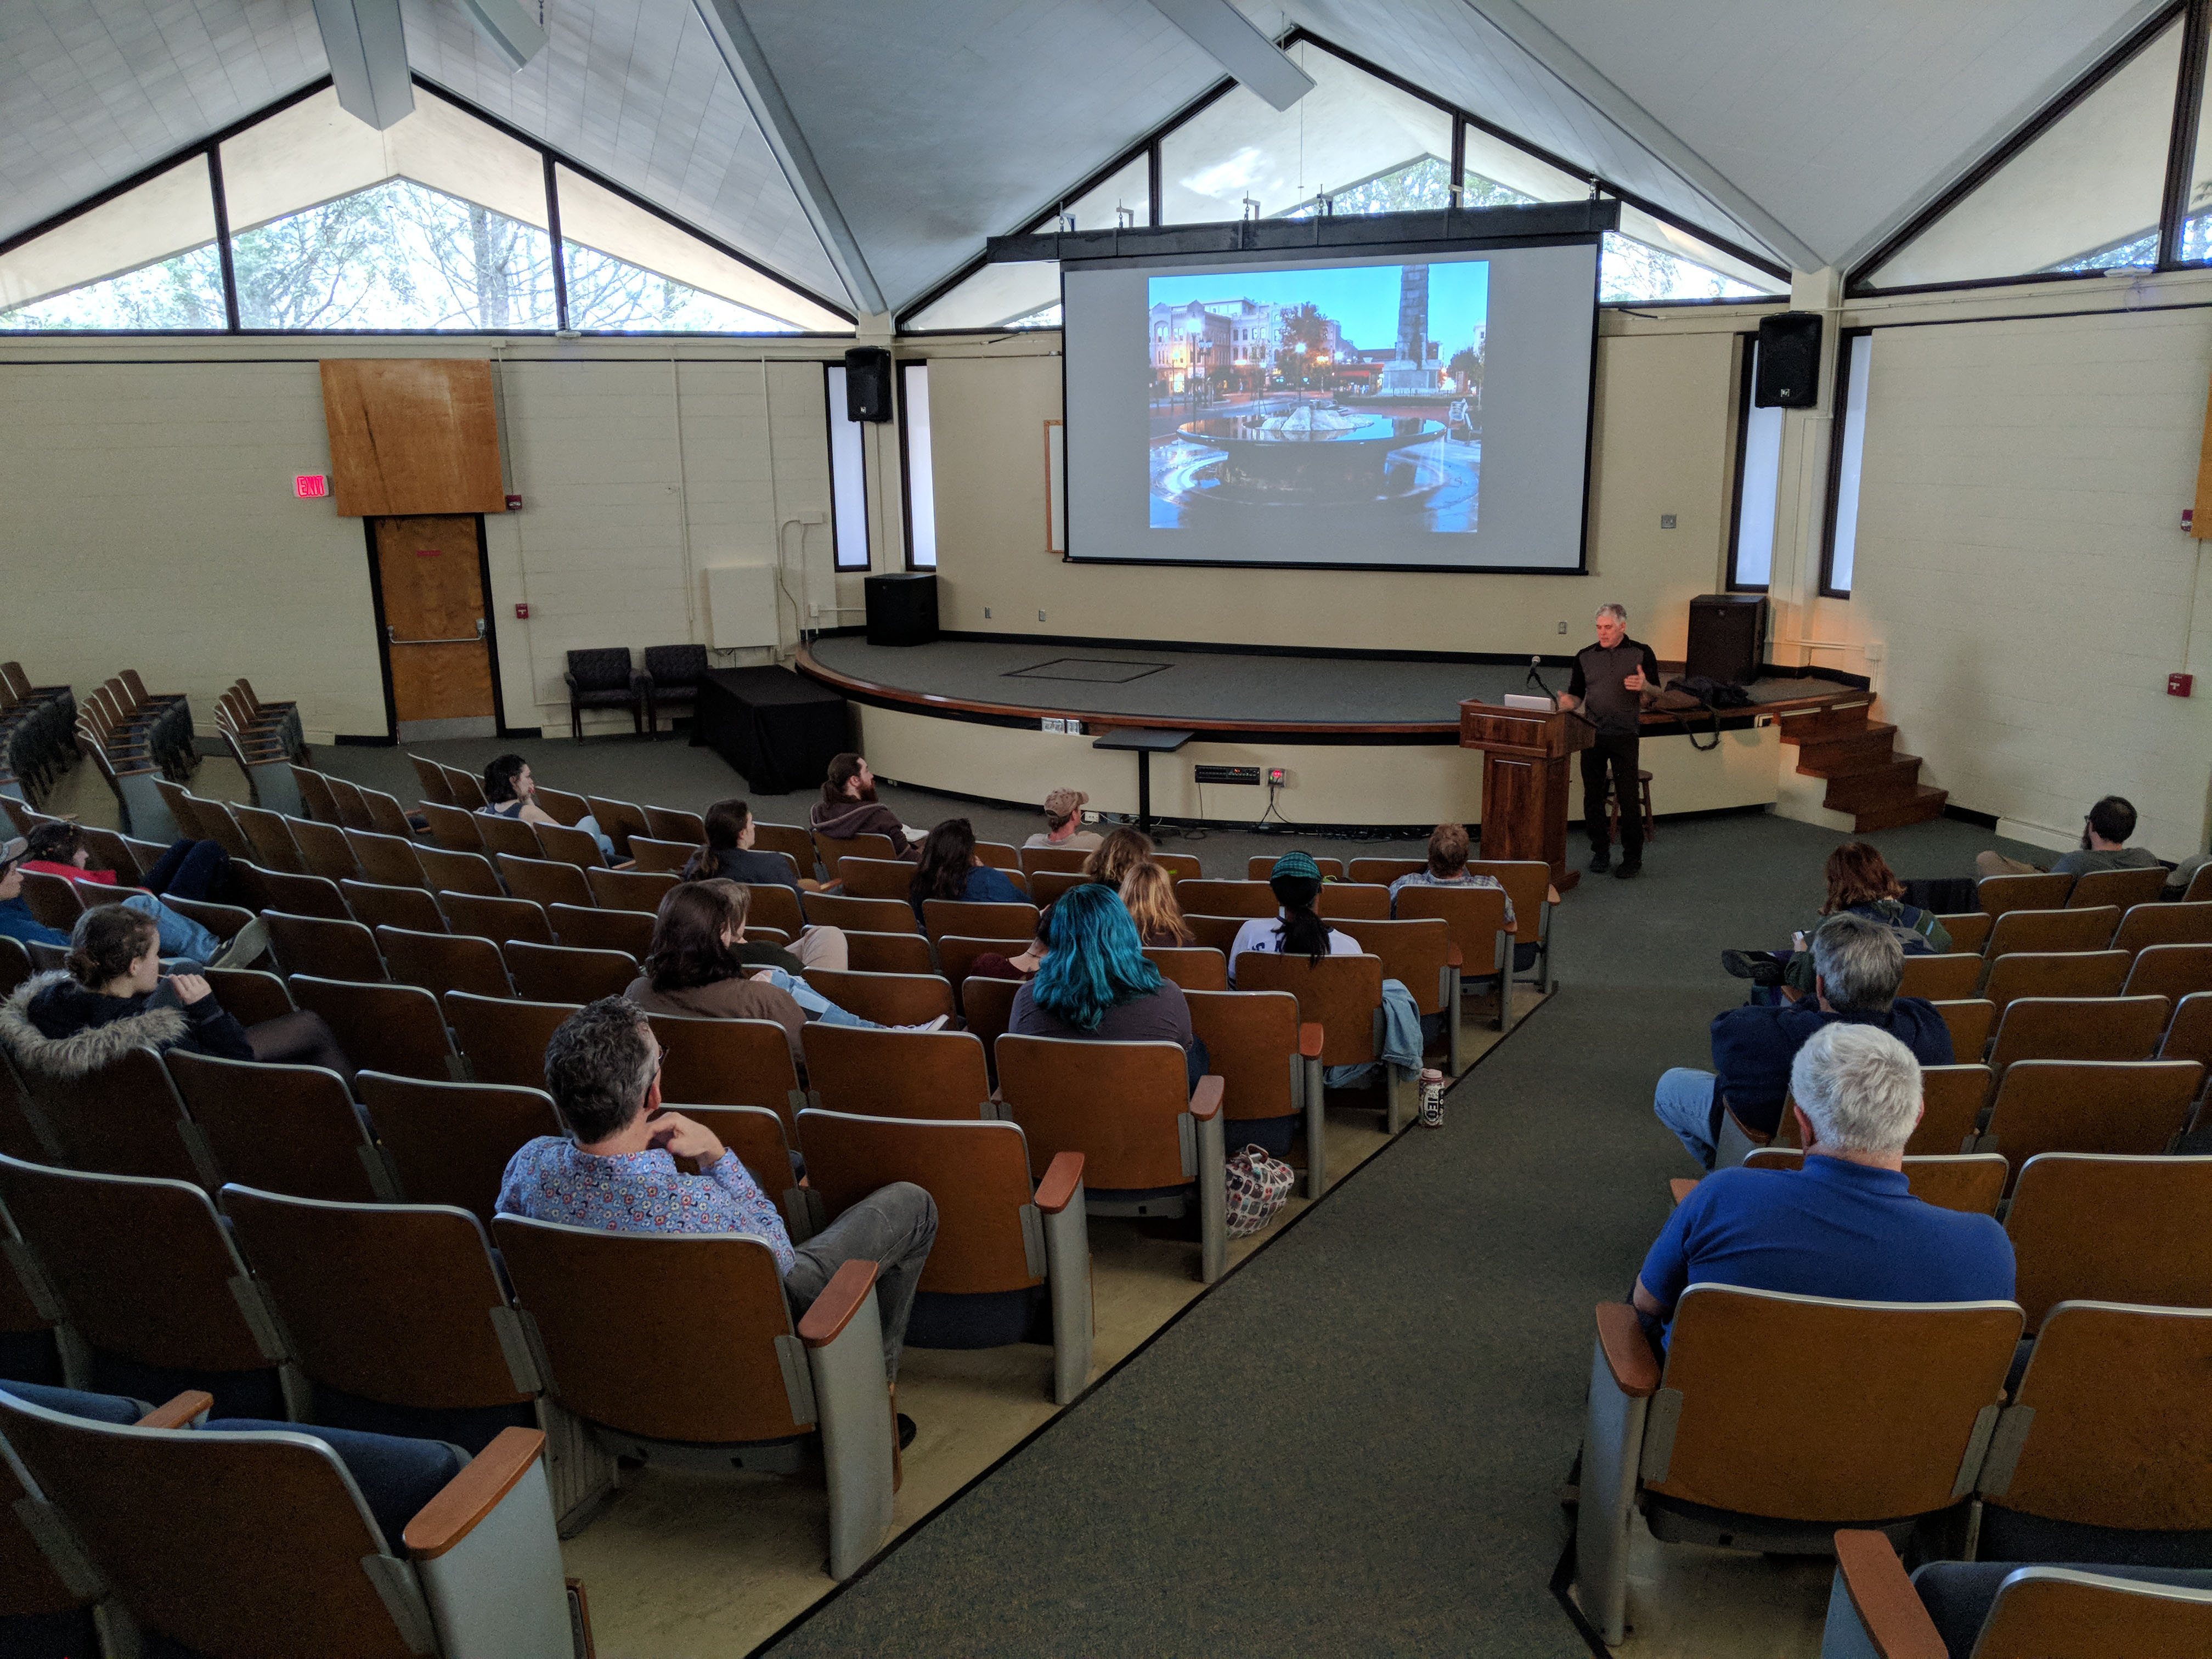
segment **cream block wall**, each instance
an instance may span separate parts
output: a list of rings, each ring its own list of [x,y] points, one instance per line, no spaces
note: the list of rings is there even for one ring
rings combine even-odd
[[[1923,780],[1950,791],[1954,803],[2011,820],[2027,838],[2071,845],[2087,805],[2108,792],[2131,799],[2142,817],[2137,840],[2169,859],[2203,848],[2212,749],[2212,586],[2197,583],[2202,546],[2177,528],[2194,491],[2212,357],[2212,313],[2191,309],[1879,330],[1875,333],[1854,593],[1849,604],[1823,602],[1820,634],[1882,642],[1878,714],[1900,727],[1899,748],[1924,757]],[[2165,695],[2166,675],[2183,669],[2197,674],[2199,696],[2185,701]]]
[[[1666,658],[1679,659],[1685,642],[1687,600],[1719,586],[1730,511],[1735,339],[1745,320],[1706,317],[1679,333],[1607,337],[1599,343],[1589,577],[1150,568],[1069,564],[1047,550],[1044,422],[1061,411],[1058,355],[962,355],[950,347],[928,354],[943,627],[966,631],[1176,641],[1235,640],[1279,646],[1483,653],[1563,652],[1587,644],[1596,605],[1615,600],[1630,608],[1632,629]],[[1661,531],[1661,514],[1675,514],[1679,528]]]

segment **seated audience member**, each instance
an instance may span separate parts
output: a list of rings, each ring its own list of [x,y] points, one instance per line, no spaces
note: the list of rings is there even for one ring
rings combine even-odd
[[[1840,845],[1828,858],[1825,872],[1827,892],[1820,916],[1849,913],[1881,923],[1895,930],[1901,948],[1905,955],[1942,954],[1951,950],[1951,937],[1934,914],[1904,902],[1905,888],[1877,849],[1864,842],[1850,842]],[[1811,993],[1814,972],[1802,931],[1794,935],[1794,951],[1723,951],[1723,964],[1729,972],[1765,988],[1785,985],[1793,999]]]
[[[703,816],[706,840],[682,872],[684,880],[695,880],[718,877],[752,885],[783,885],[795,895],[823,890],[823,884],[805,874],[793,878],[791,865],[781,855],[756,850],[757,826],[746,801],[726,799],[710,805]]]
[[[1097,849],[1101,841],[1099,834],[1081,828],[1081,810],[1089,802],[1087,793],[1066,788],[1052,791],[1045,799],[1042,807],[1047,830],[1031,835],[1023,845],[1027,848],[1061,848],[1087,851]]]
[[[801,975],[772,957],[792,960],[773,947],[744,945],[744,928],[751,896],[740,884],[716,878],[679,884],[663,897],[641,977],[625,989],[629,1000],[649,1013],[714,1018],[772,1019],[785,1028],[795,1064],[803,1065],[802,1031],[807,1019],[876,1028],[815,993]],[[933,1030],[945,1022],[941,1018],[917,1029]]]
[[[975,902],[1027,903],[1027,896],[1003,872],[980,860],[971,825],[967,818],[949,818],[932,830],[923,842],[909,885],[909,898],[917,918],[922,918],[924,902],[932,898]]]
[[[2163,898],[2172,900],[2181,899],[2185,896],[2198,871],[2212,861],[2212,852],[2201,852],[2184,857],[2170,873],[2160,895]]]
[[[1108,832],[1085,863],[1084,872],[1093,883],[1103,884],[1117,890],[1132,867],[1152,858],[1155,847],[1150,837],[1132,827],[1121,826]]]
[[[1164,866],[1147,860],[1131,867],[1122,878],[1119,892],[1139,932],[1142,945],[1159,947],[1190,946],[1194,939],[1175,896],[1173,878]]]
[[[875,779],[863,757],[848,752],[833,757],[822,787],[822,798],[810,811],[809,825],[814,832],[833,839],[848,840],[867,833],[888,838],[896,856],[911,860],[917,858],[925,833],[902,824],[890,810],[877,802]]]
[[[37,943],[67,947],[70,935],[39,922],[21,896],[23,884],[22,861],[28,848],[26,838],[15,837],[0,846],[0,933],[26,944]]]
[[[1252,918],[1240,926],[1229,953],[1229,981],[1236,987],[1239,957],[1249,951],[1304,955],[1317,964],[1324,956],[1363,955],[1361,945],[1348,935],[1328,927],[1315,909],[1322,884],[1318,866],[1309,854],[1296,850],[1281,857],[1272,868],[1268,882],[1280,908],[1276,919]],[[1397,1065],[1403,1077],[1419,1079],[1422,1088],[1422,1119],[1427,1127],[1441,1127],[1442,1072],[1423,1066],[1424,1045],[1420,1018],[1409,990],[1397,980],[1382,981],[1383,1061]],[[1327,1087],[1357,1087],[1375,1076],[1375,1063],[1328,1066],[1323,1076]]]
[[[2078,875],[2099,871],[2156,868],[2161,862],[2147,848],[2128,847],[2124,844],[2135,831],[2138,817],[2135,808],[2124,798],[2110,795],[2098,801],[2087,814],[2079,847],[2060,856],[2048,866],[2050,873]],[[1990,849],[1977,854],[1976,865],[1978,876],[2034,873],[2043,867],[2015,860]]]
[[[854,1259],[875,1261],[886,1375],[894,1381],[917,1284],[938,1229],[936,1204],[923,1188],[904,1182],[881,1188],[854,1205],[805,1243],[794,1247],[776,1206],[708,1129],[660,1106],[660,1048],[641,1008],[621,998],[605,998],[587,1005],[559,1026],[545,1049],[545,1083],[568,1134],[537,1137],[516,1152],[505,1170],[498,1210],[535,1220],[622,1232],[744,1233],[763,1240],[774,1252],[795,1318],[811,1306],[839,1267]],[[900,1444],[911,1441],[913,1425],[899,1419]],[[678,1158],[694,1161],[697,1175],[684,1174]]]
[[[1054,904],[1048,928],[1048,951],[1035,975],[1014,996],[1008,1031],[1028,1036],[1108,1041],[1170,1041],[1186,1054],[1188,1085],[1194,1089],[1208,1065],[1205,1048],[1194,1031],[1184,993],[1143,955],[1134,923],[1116,894],[1109,887],[1093,882],[1072,889]]]
[[[1905,957],[1895,932],[1887,923],[1846,912],[1823,921],[1813,936],[1814,1000],[1775,1006],[1748,1005],[1725,1011],[1711,1023],[1713,1073],[1678,1066],[1663,1073],[1655,1094],[1655,1112],[1705,1168],[1712,1167],[1723,1109],[1729,1109],[1756,1137],[1771,1136],[1779,1122],[1795,1054],[1814,1032],[1831,1024],[1867,1025],[1893,1035],[1923,1066],[1954,1063],[1949,1032],[1940,1014],[1926,999],[1898,997]]]
[[[210,900],[219,890],[230,860],[219,843],[181,839],[172,843],[144,881],[149,891],[133,893],[118,902],[155,920],[163,956],[216,967],[242,967],[259,957],[268,946],[266,927],[258,918],[250,921],[228,945],[207,927],[161,902],[158,895],[170,893],[183,900]],[[84,885],[112,888],[118,884],[116,872],[89,869],[90,844],[77,823],[62,822],[39,825],[29,835],[22,869],[58,876]]]
[[[1663,1340],[1680,1295],[1692,1284],[1711,1283],[1833,1298],[1902,1303],[2010,1300],[2014,1290],[2014,1255],[2003,1227],[1991,1217],[1937,1207],[1911,1195],[1902,1168],[1903,1151],[1922,1112],[1921,1066],[1899,1040],[1866,1024],[1838,1023],[1821,1027],[1802,1044],[1790,1064],[1789,1083],[1806,1155],[1801,1170],[1731,1168],[1711,1174],[1674,1210],[1638,1273],[1633,1304]]]
[[[1453,822],[1435,826],[1427,847],[1426,869],[1398,878],[1389,884],[1391,914],[1395,916],[1399,893],[1408,886],[1445,886],[1503,890],[1502,884],[1491,876],[1468,871],[1471,842],[1463,825]],[[1510,932],[1518,927],[1510,896],[1505,902],[1505,925]]]
[[[125,905],[107,903],[81,914],[70,936],[67,969],[33,975],[0,1006],[0,1040],[27,1071],[53,1079],[75,1079],[113,1061],[131,1048],[174,1048],[226,1059],[320,1066],[352,1080],[356,1071],[321,1017],[301,1010],[245,1027],[220,1005],[207,981],[197,973],[162,974],[158,930],[151,916]]]
[[[483,769],[483,786],[487,805],[479,810],[485,814],[516,819],[531,823],[559,824],[561,821],[535,803],[536,787],[531,767],[520,755],[507,754],[492,760]],[[600,830],[594,817],[586,814],[574,826],[592,835],[599,846],[605,861],[611,866],[617,864],[612,839]]]

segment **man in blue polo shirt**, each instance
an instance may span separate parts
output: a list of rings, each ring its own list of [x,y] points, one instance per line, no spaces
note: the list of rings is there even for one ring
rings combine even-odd
[[[1920,1065],[1898,1039],[1863,1023],[1836,1023],[1819,1030],[1799,1048],[1789,1080],[1806,1154],[1802,1170],[1731,1168],[1708,1176],[1673,1212],[1639,1271],[1632,1301],[1648,1327],[1659,1327],[1662,1346],[1679,1298],[1692,1284],[1711,1283],[1833,1298],[1911,1303],[2009,1300],[2014,1289],[2014,1254],[2003,1228],[1992,1217],[1942,1209],[1911,1196],[1902,1169],[1903,1150],[1922,1112]]]
[[[1655,1092],[1654,1112],[1706,1169],[1712,1167],[1723,1107],[1756,1136],[1771,1136],[1780,1123],[1793,1058],[1814,1032],[1837,1023],[1869,1025],[1897,1037],[1922,1065],[1950,1065],[1955,1060],[1948,1027],[1930,1001],[1897,996],[1904,975],[1904,951],[1896,929],[1881,921],[1843,911],[1822,922],[1809,945],[1816,978],[1814,999],[1776,1006],[1750,1005],[1728,1010],[1711,1023],[1713,1072],[1677,1066],[1663,1073]]]

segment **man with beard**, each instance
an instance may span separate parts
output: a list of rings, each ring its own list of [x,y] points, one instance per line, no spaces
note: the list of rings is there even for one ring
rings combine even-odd
[[[917,858],[926,833],[904,826],[890,809],[877,803],[874,777],[864,758],[854,753],[838,754],[830,763],[819,800],[810,811],[810,828],[817,834],[842,841],[868,833],[884,836],[890,841],[896,856],[911,860]]]

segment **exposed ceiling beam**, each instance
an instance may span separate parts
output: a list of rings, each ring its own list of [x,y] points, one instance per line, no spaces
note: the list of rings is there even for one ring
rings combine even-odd
[[[480,33],[509,63],[511,69],[519,71],[548,44],[548,36],[535,5],[525,4],[522,0],[461,0]]]
[[[836,204],[821,169],[757,39],[737,0],[693,0],[696,9],[756,121],[854,302],[863,313],[879,314],[889,309],[856,237]]]
[[[377,131],[386,130],[413,112],[414,100],[399,0],[312,0],[339,103],[343,109]]]
[[[1151,3],[1232,77],[1279,112],[1287,111],[1316,85],[1315,80],[1226,0],[1151,0]]]
[[[1516,0],[1462,0],[1592,108],[1671,168],[1724,213],[1734,218],[1796,269],[1812,272],[1831,263],[1601,73]]]

